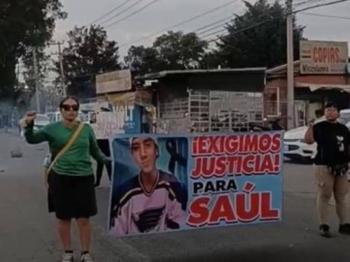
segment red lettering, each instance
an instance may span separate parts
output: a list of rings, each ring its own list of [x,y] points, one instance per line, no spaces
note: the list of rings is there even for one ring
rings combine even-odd
[[[247,155],[249,156],[245,156],[243,157],[242,166],[242,172],[245,174],[252,174],[254,171],[254,164],[255,156],[253,155]]]
[[[229,154],[233,154],[237,152],[238,150],[239,145],[239,141],[237,136],[230,136],[226,138],[225,145],[225,153]]]
[[[279,154],[276,154],[273,156],[275,161],[274,160],[275,167],[274,169],[275,173],[279,173],[280,172],[281,164],[281,159]]]
[[[194,137],[192,141],[192,155],[197,155],[198,153],[198,137]]]
[[[262,153],[267,153],[269,150],[271,143],[271,136],[269,134],[265,134],[261,136],[259,142],[259,151]]]
[[[279,152],[281,149],[281,145],[282,143],[281,138],[281,134],[279,133],[275,134],[274,134],[272,138],[272,142],[271,149],[272,152]]]
[[[275,220],[279,219],[280,215],[279,210],[274,209],[272,208],[271,193],[269,192],[262,192],[261,195],[261,219],[264,220]]]
[[[340,52],[339,48],[336,48],[335,51],[335,59],[336,63],[340,63],[341,62],[340,59]]]
[[[273,173],[274,171],[274,166],[273,162],[272,155],[268,154],[269,155],[264,155],[262,156],[262,160],[261,165],[259,169],[260,172]]]
[[[190,214],[187,221],[187,224],[194,227],[199,226],[206,224],[209,216],[209,211],[208,206],[210,199],[209,197],[201,197],[194,199],[190,207]]]
[[[245,137],[245,141],[244,152],[254,152],[254,153],[258,151],[258,135],[247,135],[243,137]]]
[[[192,170],[191,177],[195,179],[199,178],[201,176],[202,164],[202,158],[198,157],[195,157],[194,160],[194,169]]]
[[[218,142],[220,138],[219,136],[211,136],[213,137],[208,137],[209,148],[208,149],[208,153],[215,154],[219,154],[221,150],[220,149]]]
[[[217,176],[221,176],[225,175],[226,169],[226,164],[227,160],[226,157],[218,157],[216,162],[215,173]]]
[[[207,142],[206,137],[199,137],[198,140],[198,145],[197,143],[198,149],[198,154],[206,154],[207,152]]]
[[[212,210],[212,212],[209,221],[210,224],[218,224],[222,219],[226,222],[236,222],[237,220],[233,211],[230,198],[228,195],[222,195],[218,197],[216,202]]]
[[[259,216],[259,193],[251,193],[249,194],[239,193],[237,194],[236,195],[236,211],[239,221],[244,222],[250,222],[256,220]]]

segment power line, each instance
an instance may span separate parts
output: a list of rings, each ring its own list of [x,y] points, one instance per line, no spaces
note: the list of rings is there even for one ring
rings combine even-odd
[[[217,38],[210,40],[210,42],[215,41],[221,39],[221,37],[230,36],[231,36],[247,31],[251,29],[253,29],[257,27],[272,21],[276,19],[277,18],[269,18],[271,19],[266,19],[262,21],[256,23],[252,25],[236,31],[231,33],[224,36],[218,36]],[[203,36],[203,38],[211,36],[211,35],[219,33],[228,29],[222,29],[222,30],[209,34],[205,36]]]
[[[313,2],[319,2],[323,0],[303,0],[305,1],[294,2],[293,5],[294,7],[303,5],[312,3]]]
[[[293,14],[297,13],[312,9],[314,9],[320,7],[328,6],[349,1],[350,0],[339,0],[335,1],[326,3],[318,4],[312,6],[306,7],[292,12],[295,13]]]
[[[223,36],[219,36],[206,42],[208,42],[208,43],[219,40],[223,40],[222,38],[226,36],[229,36],[237,34],[254,28],[259,26],[268,22],[272,22],[275,18],[270,19],[266,20],[265,20],[252,25],[237,31]],[[318,4],[310,7],[304,8],[300,10],[293,11],[293,14],[295,14],[303,11],[320,7],[332,5],[339,3],[350,1],[350,0],[339,0],[331,2],[328,3]],[[203,38],[225,31],[223,28],[222,30],[213,33],[203,37]]]
[[[107,17],[108,16],[122,7],[129,2],[129,0],[125,0],[124,2],[118,5],[114,8],[108,12],[100,16],[91,22],[90,24],[94,24],[98,22],[100,20]]]
[[[185,20],[178,23],[164,28],[155,33],[152,34],[129,42],[121,44],[120,47],[122,47],[131,44],[136,43],[140,41],[148,39],[158,35],[164,32],[179,26],[186,24],[202,17],[209,14],[224,8],[238,1],[239,0],[234,0],[224,4],[211,9],[200,14]]]
[[[119,17],[119,16],[133,8],[133,7],[137,5],[141,2],[145,0],[138,0],[129,6],[125,8],[116,14],[106,20],[102,22],[101,23],[101,24],[105,24],[114,19],[115,18]]]
[[[200,35],[213,31],[214,29],[222,27],[228,24],[230,22],[228,21],[224,23],[222,23],[220,24],[209,28],[206,30],[198,32],[195,31],[196,34],[200,36]]]
[[[161,0],[154,0],[151,2],[131,13],[125,17],[118,20],[110,24],[105,26],[105,28],[108,28],[117,24],[141,12],[150,6],[154,4],[159,1]]]
[[[212,31],[214,29],[224,26],[228,23],[231,22],[231,19],[222,19],[219,24],[219,22],[218,22],[210,24],[205,27],[203,27],[200,29],[193,30],[193,32],[194,32],[200,35],[200,34],[204,34],[204,33]]]
[[[214,25],[216,25],[222,22],[227,21],[233,17],[231,16],[224,18],[211,23],[204,26],[198,28],[192,31],[198,32],[208,28]]]
[[[322,14],[314,13],[304,12],[300,12],[300,15],[304,15],[313,16],[319,17],[332,18],[337,19],[350,20],[350,17],[340,16],[330,15]]]

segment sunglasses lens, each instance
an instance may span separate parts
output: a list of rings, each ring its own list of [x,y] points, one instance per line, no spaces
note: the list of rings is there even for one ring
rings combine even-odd
[[[78,111],[79,110],[79,106],[77,105],[63,105],[62,108],[66,111],[73,110],[74,111]]]

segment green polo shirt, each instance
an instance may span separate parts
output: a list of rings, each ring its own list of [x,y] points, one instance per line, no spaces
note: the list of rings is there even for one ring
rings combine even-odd
[[[86,176],[93,175],[93,171],[91,159],[91,155],[97,162],[103,162],[105,158],[98,146],[93,130],[90,125],[84,123],[84,125],[79,136],[72,146],[58,159],[53,167],[54,172],[60,175],[79,176]],[[59,121],[48,125],[37,131],[33,131],[33,125],[29,125],[25,129],[24,135],[27,142],[31,144],[37,144],[46,141],[49,143],[50,151],[55,156],[65,145],[77,127],[73,128],[68,128],[64,126],[63,122]]]

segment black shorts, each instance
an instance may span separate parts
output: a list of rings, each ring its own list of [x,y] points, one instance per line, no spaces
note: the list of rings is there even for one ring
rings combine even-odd
[[[48,206],[49,212],[55,212],[57,218],[61,219],[82,218],[88,218],[97,214],[97,208],[94,184],[94,175],[84,176],[77,176],[59,175],[52,171],[51,172],[48,179],[49,186],[48,195]]]

